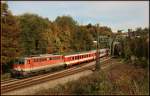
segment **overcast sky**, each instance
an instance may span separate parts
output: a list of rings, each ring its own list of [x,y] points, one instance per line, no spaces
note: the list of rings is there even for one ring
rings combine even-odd
[[[116,31],[122,29],[126,31],[129,28],[144,27],[148,27],[149,25],[149,1],[8,1],[9,8],[15,16],[16,15],[20,15],[27,12],[30,13],[34,13],[39,15],[45,18],[46,17],[48,17],[51,21],[55,20],[57,16],[68,15],[69,15],[80,24],[89,24],[87,23],[95,24],[99,23],[100,25],[105,26],[111,27],[113,31]]]

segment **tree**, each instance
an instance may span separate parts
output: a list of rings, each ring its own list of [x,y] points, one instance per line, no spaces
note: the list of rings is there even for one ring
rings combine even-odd
[[[43,19],[43,18],[35,14],[30,14],[26,13],[20,16],[19,17],[21,29],[21,43],[25,51],[24,50],[24,55],[39,54],[46,53],[46,49],[48,46],[48,40],[49,32],[51,32],[49,28],[49,21],[47,19]]]
[[[54,22],[55,26],[57,26],[57,31],[58,29],[57,34],[58,32],[57,38],[57,42],[59,42],[59,52],[65,52],[72,51],[71,45],[73,41],[73,38],[72,40],[75,30],[76,32],[77,26],[77,22],[73,20],[73,18],[69,16],[64,16],[60,17],[58,16]]]
[[[1,24],[2,29],[1,34],[1,49],[2,47],[1,51],[2,49],[1,60],[2,60],[1,62],[4,66],[4,64],[9,66],[11,61],[12,63],[14,59],[20,56],[22,51],[21,48],[19,41],[20,39],[19,34],[20,36],[20,28],[19,24],[18,19],[17,17],[12,15],[10,11],[8,9],[8,5],[6,3],[2,3],[1,10],[2,13]]]

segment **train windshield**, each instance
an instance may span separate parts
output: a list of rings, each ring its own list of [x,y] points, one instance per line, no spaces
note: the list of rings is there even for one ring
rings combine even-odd
[[[25,59],[21,58],[19,60],[18,58],[15,62],[15,64],[24,64]]]

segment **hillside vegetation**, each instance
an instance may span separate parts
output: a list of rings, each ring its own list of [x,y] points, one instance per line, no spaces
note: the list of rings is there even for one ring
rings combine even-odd
[[[93,43],[94,39],[95,41],[97,37],[97,32],[98,30],[99,34],[107,35],[111,35],[112,33],[111,28],[104,26],[97,27],[97,25],[87,24],[89,25],[79,25],[77,21],[76,21],[70,16],[58,16],[53,22],[48,19],[49,18],[44,18],[36,14],[28,13],[23,14],[18,16],[14,16],[9,9],[8,5],[6,3],[2,3],[1,10],[2,16],[1,20],[2,28],[1,34],[2,54],[1,53],[2,58],[1,60],[3,67],[3,72],[8,72],[9,70],[12,66],[12,64],[16,58],[30,55],[43,54],[47,53],[52,54],[57,53],[57,54],[61,53],[72,52],[78,52],[87,51],[93,49],[95,49],[95,45]]]
[[[119,59],[114,59],[113,62],[110,62],[111,64],[114,63],[115,65],[105,69],[98,72],[96,72],[90,75],[85,77],[81,77],[80,79],[75,81],[71,81],[65,84],[61,84],[53,88],[46,89],[42,89],[38,90],[37,91],[35,95],[69,95],[92,95],[147,95],[149,94],[148,75],[148,71],[146,71],[142,68],[133,66],[134,65],[127,64],[121,60]],[[118,64],[117,64],[118,62],[122,62]]]
[[[17,58],[32,55],[49,53],[50,54],[61,54],[77,52],[81,52],[90,50],[95,49],[96,46],[94,45],[93,41],[97,40],[97,34],[102,35],[100,36],[104,35],[113,38],[114,42],[116,37],[122,38],[118,41],[120,42],[120,46],[114,48],[117,48],[118,53],[117,54],[118,56],[123,58],[127,61],[132,63],[132,65],[139,66],[143,68],[148,69],[149,63],[149,28],[138,28],[135,30],[129,29],[128,31],[128,35],[130,36],[124,37],[123,38],[124,33],[122,33],[119,29],[117,33],[113,33],[110,27],[106,26],[98,26],[98,24],[94,25],[90,24],[84,25],[79,25],[77,21],[76,21],[70,16],[58,16],[54,21],[50,21],[48,18],[44,18],[36,14],[29,13],[25,13],[21,15],[17,16],[13,15],[9,9],[7,3],[2,3],[1,6],[1,23],[2,27],[1,36],[1,58],[2,70],[0,70],[4,73],[9,72],[12,67],[12,65]],[[108,44],[101,44],[100,47],[102,48],[109,47]]]

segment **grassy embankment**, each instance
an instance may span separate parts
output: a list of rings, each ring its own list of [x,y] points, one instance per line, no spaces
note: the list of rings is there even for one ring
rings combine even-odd
[[[1,74],[1,80],[6,80],[11,78],[11,77],[10,73],[4,73],[6,74]]]
[[[139,95],[143,94],[144,95],[148,95],[149,93],[148,78],[148,71],[139,67],[136,67],[130,64],[125,64],[125,62],[117,63],[121,61],[119,59],[116,59],[109,63],[113,64],[115,64],[114,65],[102,71],[94,73],[93,74],[86,77],[81,77],[79,80],[75,81],[70,81],[63,85],[59,85],[54,88],[44,89],[37,90],[37,91],[36,95],[43,94],[41,95],[58,94],[81,94],[92,94],[107,95],[116,95],[114,94],[121,95]]]

